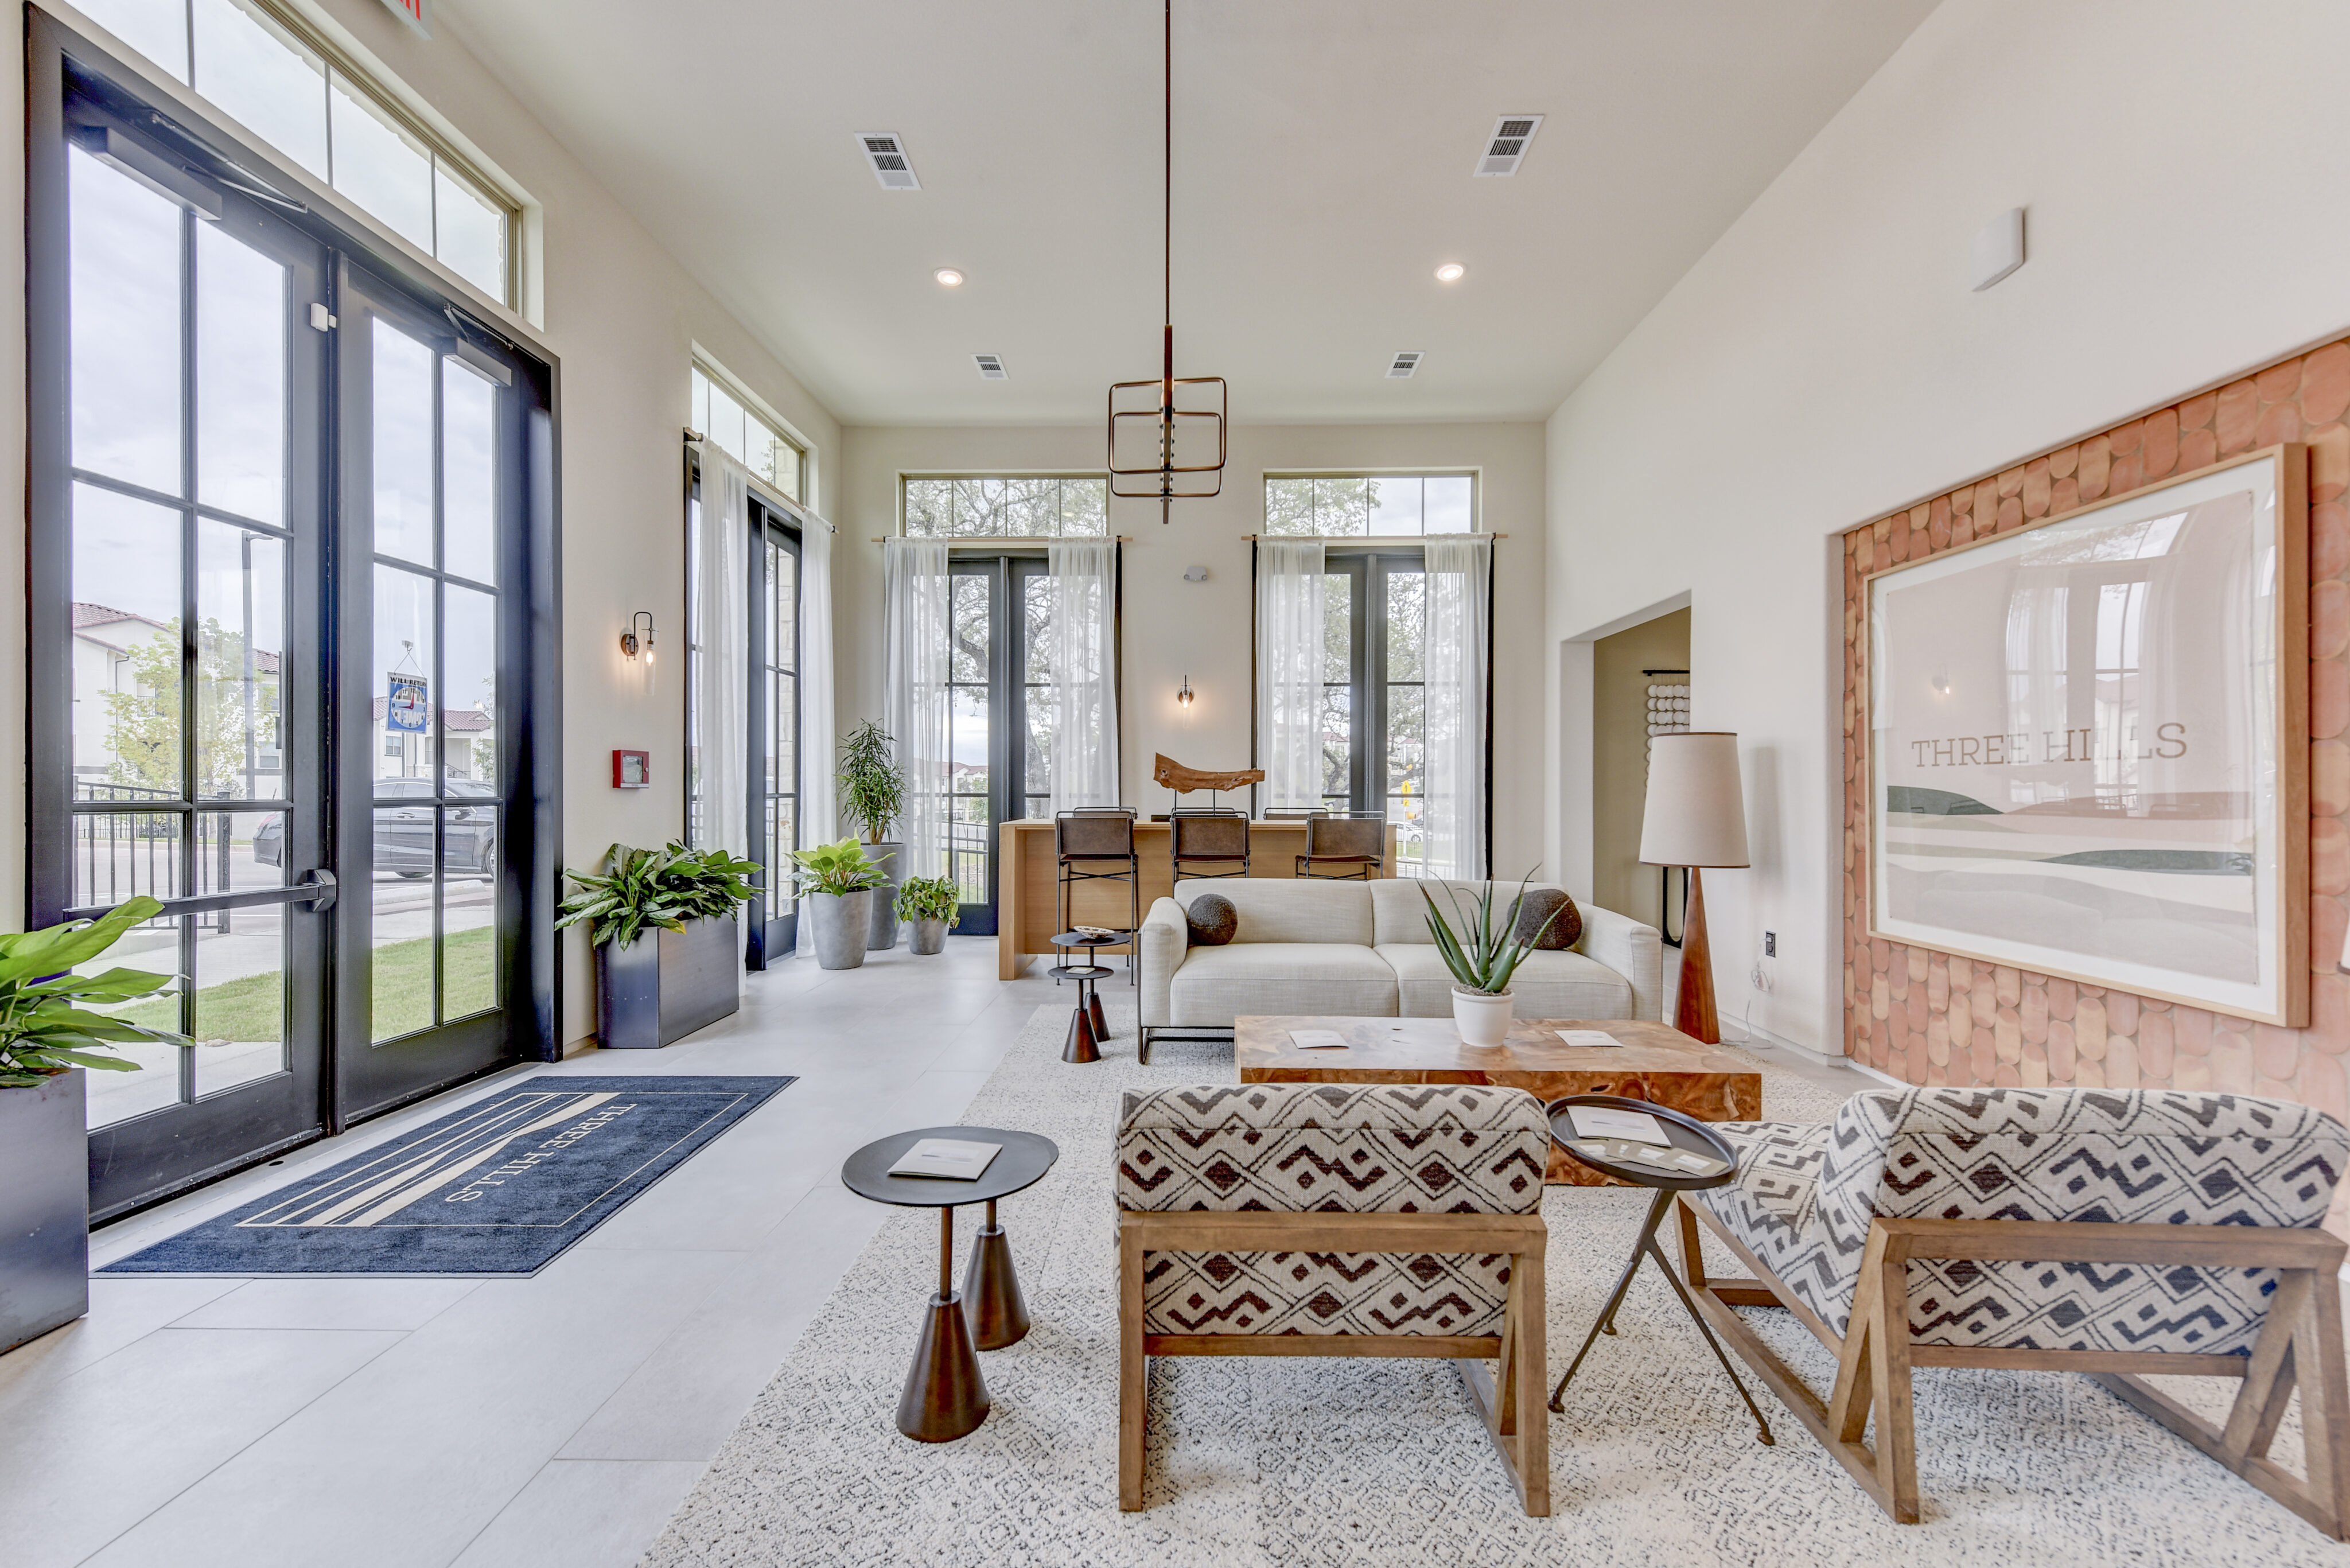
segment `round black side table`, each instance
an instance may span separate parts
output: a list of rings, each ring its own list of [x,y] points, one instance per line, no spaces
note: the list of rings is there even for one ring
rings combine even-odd
[[[1061,950],[1085,949],[1086,962],[1056,966],[1048,971],[1055,978],[1076,981],[1079,994],[1062,1059],[1072,1064],[1088,1064],[1099,1061],[1098,1044],[1110,1035],[1095,982],[1113,975],[1115,971],[1096,961],[1096,949],[1123,945],[1133,940],[1134,932],[1121,930],[1098,935],[1074,931],[1055,935],[1050,940]]]
[[[1675,1270],[1656,1241],[1656,1232],[1678,1193],[1721,1187],[1737,1178],[1737,1156],[1729,1144],[1704,1124],[1683,1114],[1647,1102],[1617,1096],[1593,1094],[1565,1096],[1545,1106],[1554,1139],[1579,1164],[1633,1185],[1649,1189],[1655,1193],[1627,1264],[1575,1359],[1559,1380],[1547,1404],[1552,1412],[1562,1412],[1564,1392],[1601,1333],[1615,1334],[1613,1320],[1644,1257],[1653,1259],[1756,1420],[1760,1443],[1774,1444],[1767,1422],[1720,1344],[1696,1309]],[[1612,1159],[1586,1153],[1576,1146],[1587,1140],[1577,1133],[1567,1113],[1577,1105],[1642,1113],[1654,1117],[1674,1147],[1724,1161],[1728,1168],[1711,1176],[1676,1175],[1644,1163]]]
[[[1048,1172],[1059,1156],[1054,1141],[1034,1133],[977,1127],[940,1127],[898,1133],[867,1145],[848,1157],[840,1172],[844,1186],[862,1198],[896,1206],[938,1208],[941,1217],[939,1288],[927,1307],[918,1345],[901,1393],[896,1425],[905,1436],[924,1442],[949,1442],[979,1428],[992,1404],[973,1349],[994,1350],[1018,1342],[1031,1326],[1005,1235],[995,1216],[997,1200],[1028,1188]],[[918,1141],[933,1137],[1003,1145],[978,1179],[891,1176],[889,1170]],[[962,1293],[955,1293],[951,1273],[954,1206],[984,1202],[986,1220],[978,1234]]]

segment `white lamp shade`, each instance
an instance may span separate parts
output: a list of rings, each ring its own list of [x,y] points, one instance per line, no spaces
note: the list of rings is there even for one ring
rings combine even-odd
[[[1691,732],[1652,736],[1639,859],[1651,865],[1705,867],[1745,867],[1749,862],[1736,734]]]

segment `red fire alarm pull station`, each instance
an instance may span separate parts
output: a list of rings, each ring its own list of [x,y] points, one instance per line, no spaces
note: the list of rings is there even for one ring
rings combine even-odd
[[[650,785],[650,772],[649,753],[641,751],[616,750],[612,753],[613,787],[625,789],[644,788]]]

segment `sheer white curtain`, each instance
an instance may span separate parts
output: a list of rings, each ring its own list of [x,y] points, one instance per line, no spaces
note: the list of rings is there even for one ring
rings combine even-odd
[[[831,555],[833,534],[829,524],[809,513],[803,519],[800,572],[799,770],[801,848],[837,836],[837,794],[834,771],[836,736]],[[813,919],[798,922],[798,951],[813,951]],[[771,886],[781,886],[781,870],[771,871]]]
[[[952,760],[949,687],[951,610],[948,544],[945,540],[891,537],[885,542],[885,628],[886,660],[883,727],[894,740],[896,759],[906,776],[906,815],[900,826],[908,874],[931,877],[947,873],[948,802]]]
[[[700,497],[696,545],[695,610],[699,642],[693,669],[701,818],[696,826],[698,846],[722,848],[736,857],[748,857],[748,568],[749,565],[748,476],[743,467],[711,442],[703,442],[700,456]]]
[[[1048,557],[1054,621],[1049,668],[1055,707],[1050,754],[1051,810],[1118,804],[1118,727],[1114,646],[1118,545],[1108,540],[1051,544]]]
[[[1266,772],[1264,805],[1274,807],[1315,805],[1322,804],[1325,548],[1318,541],[1264,540],[1259,543],[1257,566],[1258,713],[1258,764]]]
[[[1492,539],[1487,535],[1431,536],[1425,545],[1426,621],[1425,659],[1426,791],[1423,811],[1427,877],[1481,880],[1489,875],[1485,860],[1485,762]]]

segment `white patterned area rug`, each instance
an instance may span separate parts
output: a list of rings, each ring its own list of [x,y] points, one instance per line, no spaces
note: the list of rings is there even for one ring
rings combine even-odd
[[[1117,1508],[1117,1336],[1111,1148],[1118,1092],[1128,1086],[1232,1082],[1230,1047],[1162,1044],[1149,1068],[1135,1063],[1132,1001],[1113,992],[1105,1060],[1084,1067],[1059,1062],[1066,1010],[1041,1008],[965,1116],[967,1123],[1035,1129],[1059,1143],[1057,1168],[1002,1210],[1035,1327],[1020,1345],[981,1356],[994,1407],[983,1428],[960,1441],[932,1447],[903,1438],[892,1420],[922,1309],[936,1279],[936,1221],[928,1210],[897,1213],[856,1263],[644,1561],[649,1567],[913,1563],[945,1568],[1126,1565],[1559,1564],[1580,1568],[1673,1568],[1695,1564],[2246,1563],[2350,1565],[2349,1551],[2078,1376],[1927,1369],[1916,1375],[1923,1523],[1895,1527],[1766,1391],[1756,1392],[1779,1441],[1766,1448],[1688,1318],[1649,1267],[1552,1418],[1554,1517],[1525,1518],[1452,1366],[1436,1361],[1193,1357],[1152,1363],[1149,1509],[1127,1515]],[[1566,1366],[1624,1262],[1648,1194],[1628,1189],[1554,1188],[1547,1198],[1551,1376]],[[1839,1097],[1760,1058],[1770,1118],[1825,1121]],[[1821,1389],[1834,1364],[1785,1312],[1754,1308],[1745,1314]],[[2234,1385],[2166,1378],[2170,1391],[2210,1409]],[[2274,1457],[2299,1470],[2298,1417],[2290,1417]]]

